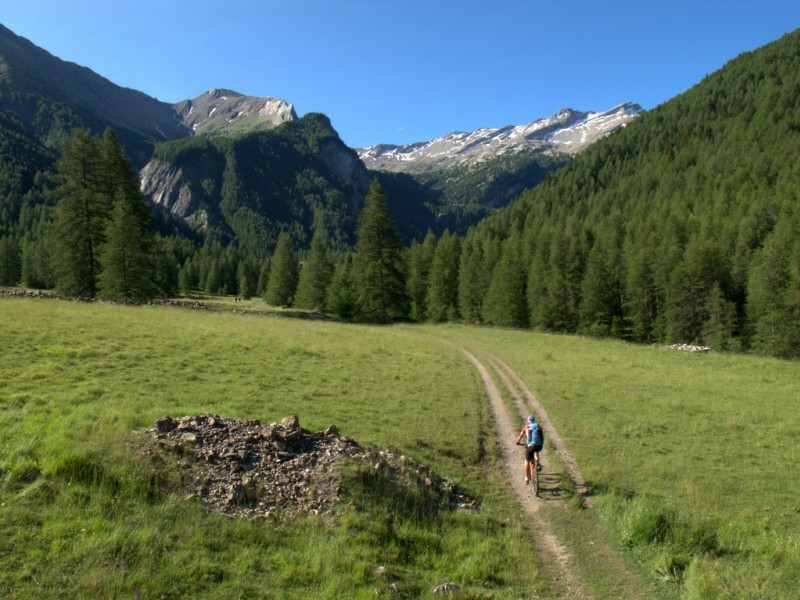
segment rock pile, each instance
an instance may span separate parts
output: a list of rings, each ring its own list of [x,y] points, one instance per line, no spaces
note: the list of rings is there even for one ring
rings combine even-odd
[[[440,493],[452,509],[474,509],[477,505],[449,482],[438,477],[422,465],[415,465],[405,456],[362,448],[351,438],[340,435],[333,424],[323,432],[311,432],[300,427],[297,416],[286,417],[279,423],[263,424],[257,420],[225,419],[217,415],[205,414],[174,419],[168,416],[160,419],[148,430],[154,443],[161,451],[177,452],[187,459],[190,492],[184,499],[198,499],[211,509],[230,516],[262,521],[271,516],[290,515],[306,512],[317,514],[333,512],[343,500],[343,489],[334,466],[344,460],[362,461],[371,469],[388,469],[390,476],[397,476],[410,471],[427,486]]]
[[[687,344],[680,344],[676,343],[671,345],[670,349],[682,351],[687,352],[707,352],[711,350],[711,348],[706,346],[702,346]]]

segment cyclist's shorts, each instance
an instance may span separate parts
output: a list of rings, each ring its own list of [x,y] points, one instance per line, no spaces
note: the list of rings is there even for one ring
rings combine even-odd
[[[540,452],[544,446],[540,444],[535,444],[526,446],[526,461],[534,461],[534,453]]]

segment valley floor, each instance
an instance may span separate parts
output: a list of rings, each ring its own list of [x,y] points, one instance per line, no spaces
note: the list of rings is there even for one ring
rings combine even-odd
[[[598,529],[578,539],[581,548],[571,549],[550,520],[553,511],[563,511],[565,501],[572,493],[584,509],[592,509],[591,496],[574,458],[548,416],[546,410],[520,377],[503,361],[495,357],[488,357],[492,372],[469,351],[462,351],[477,370],[485,387],[494,422],[505,473],[529,524],[543,572],[551,579],[552,589],[567,598],[617,597],[622,598],[651,598],[654,590],[646,590],[640,578],[629,569],[622,557]],[[546,432],[547,445],[540,458],[542,465],[540,498],[534,496],[529,485],[523,479],[523,455],[515,442],[525,415],[533,412]],[[600,580],[593,574],[584,572],[586,566],[576,559],[576,550],[579,555],[589,552],[595,555],[605,571],[605,576]],[[510,403],[504,402],[503,394],[494,381],[492,374],[498,377]]]

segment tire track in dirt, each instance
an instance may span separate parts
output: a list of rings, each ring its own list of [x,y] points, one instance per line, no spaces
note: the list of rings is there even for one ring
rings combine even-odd
[[[515,443],[519,430],[502,400],[502,396],[485,366],[472,354],[462,348],[462,351],[480,374],[490,402],[490,408],[494,419],[498,443],[507,476],[521,506],[530,518],[536,534],[536,547],[540,551],[543,570],[548,574],[557,587],[562,588],[563,596],[571,598],[589,598],[575,573],[572,557],[563,544],[552,531],[549,525],[543,518],[540,511],[540,500],[533,496],[529,485],[523,482],[522,457]]]
[[[576,460],[567,447],[564,441],[550,419],[545,408],[518,375],[502,360],[492,356],[490,358],[497,373],[512,396],[517,406],[522,409],[519,413],[532,412],[542,426],[551,445],[560,458],[575,493],[580,497],[583,504],[586,508],[592,508],[592,500],[590,496],[590,491],[581,473]]]
[[[519,422],[523,421],[525,414],[532,412],[544,428],[549,445],[560,458],[571,484],[587,509],[592,507],[591,497],[576,461],[549,417],[544,407],[515,371],[502,360],[493,356],[488,356],[492,367],[509,393],[517,410]],[[578,541],[586,553],[586,545],[591,546],[591,552],[607,571],[614,574],[613,579],[618,587],[612,596],[622,598],[648,598],[652,595],[643,588],[640,579],[629,570],[620,554],[599,530],[596,535],[591,535]],[[552,479],[552,468],[548,465],[546,452],[540,455],[545,477],[543,490],[546,497],[557,502],[561,497],[558,479]],[[494,383],[485,368],[478,368],[479,362],[475,357],[464,351],[481,373],[487,392],[491,396],[490,387],[499,399],[499,411],[511,419]],[[573,581],[579,580],[575,573],[580,569],[575,565],[569,565],[569,554],[560,543],[564,553],[562,569],[570,569],[565,578],[571,577]],[[506,462],[513,486],[525,487],[514,469]],[[537,501],[528,493],[528,500],[533,500],[538,514],[539,507],[554,504]],[[568,597],[592,597],[584,592],[573,591]],[[521,464],[521,456],[511,457],[511,463]],[[550,528],[545,525],[546,531],[557,541]],[[543,516],[539,515],[539,522],[545,522]],[[515,440],[519,430],[512,432]]]

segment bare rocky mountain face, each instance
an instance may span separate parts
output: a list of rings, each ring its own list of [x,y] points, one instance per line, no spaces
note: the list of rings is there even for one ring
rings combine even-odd
[[[247,96],[231,90],[213,89],[195,98],[177,103],[173,106],[182,124],[197,134],[208,134],[232,133],[239,134],[259,130],[269,129],[298,118],[292,105],[281,99],[269,97],[259,97]]]
[[[629,122],[644,111],[637,103],[628,102],[603,112],[581,112],[570,109],[563,109],[550,117],[537,120],[525,125],[496,128],[482,128],[469,133],[455,132],[430,141],[401,146],[383,144],[357,150],[360,158],[369,169],[414,174],[446,168],[461,164],[473,163],[499,156],[531,152],[574,155],[601,138]]]
[[[233,517],[255,520],[305,513],[321,514],[334,512],[347,500],[348,492],[337,467],[349,461],[400,485],[418,485],[427,490],[445,510],[476,510],[477,503],[465,495],[457,486],[403,455],[363,448],[351,438],[341,435],[333,424],[323,432],[312,432],[301,428],[298,416],[287,416],[279,423],[263,424],[257,420],[226,419],[216,415],[206,414],[175,419],[168,416],[160,419],[150,429],[143,450],[155,460],[164,460],[163,452],[174,453],[177,465],[182,468],[187,488],[184,493],[185,501],[198,501],[211,510]]]

